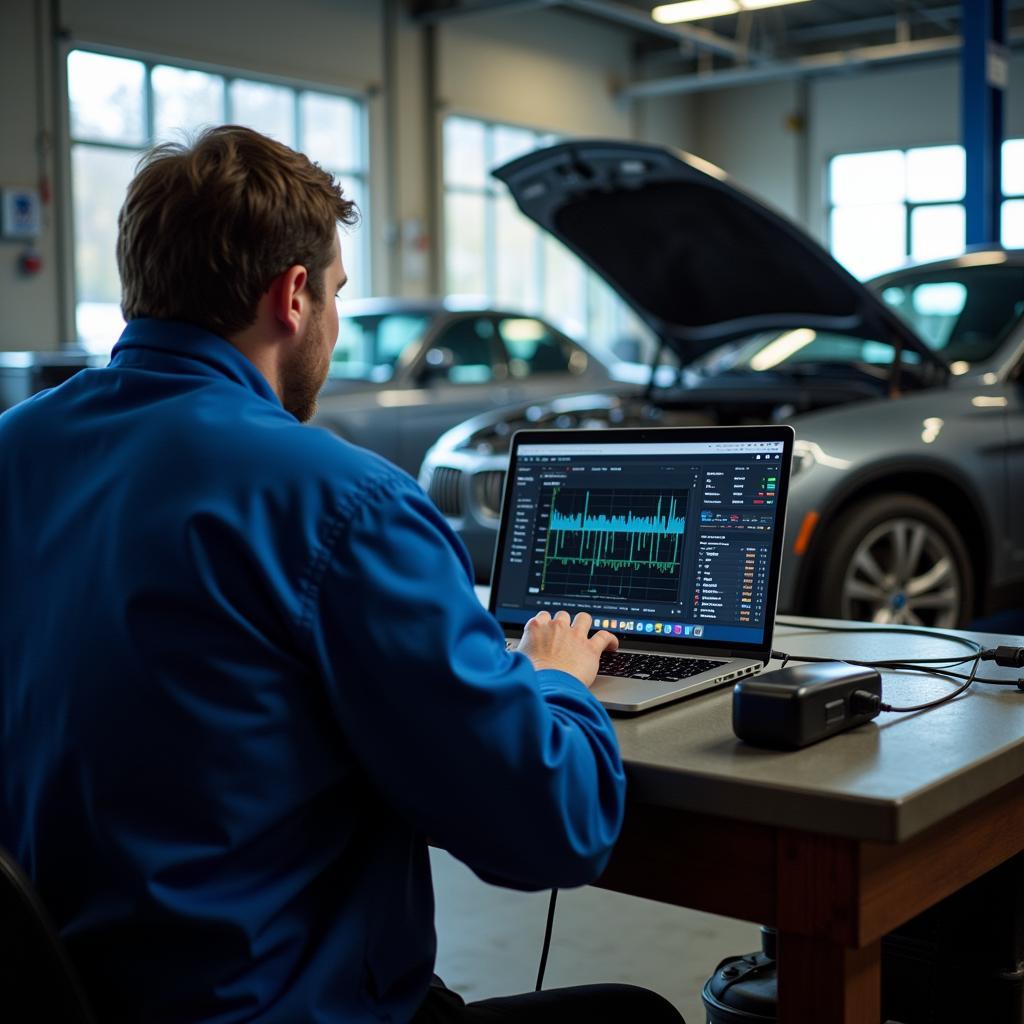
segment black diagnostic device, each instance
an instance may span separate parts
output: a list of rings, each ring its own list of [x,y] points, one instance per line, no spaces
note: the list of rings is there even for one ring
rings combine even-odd
[[[767,672],[739,682],[734,686],[732,711],[733,731],[737,737],[753,745],[782,749],[794,749],[806,746],[873,719],[878,715],[882,689],[880,673],[876,670],[837,661],[815,663]]]

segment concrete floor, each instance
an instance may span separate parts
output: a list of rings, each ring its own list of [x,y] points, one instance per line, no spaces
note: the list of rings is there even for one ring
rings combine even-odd
[[[688,1024],[700,1024],[705,1020],[699,991],[721,958],[759,949],[760,936],[756,925],[673,907],[588,887],[559,894],[544,988],[603,982],[623,982],[651,988],[666,997],[679,1009]],[[432,853],[437,908],[438,958],[436,971],[446,984],[470,1000],[533,990],[535,982],[545,925],[549,893],[514,893],[485,884],[451,856],[435,849]]]

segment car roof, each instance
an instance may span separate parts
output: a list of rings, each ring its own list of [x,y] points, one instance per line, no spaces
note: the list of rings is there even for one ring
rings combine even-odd
[[[535,318],[551,323],[544,315],[522,309],[514,309],[493,304],[485,296],[471,295],[451,295],[440,297],[407,298],[403,297],[378,297],[344,300],[341,307],[343,316],[402,314],[433,316],[442,313],[482,313],[520,318]]]
[[[979,266],[1004,265],[1024,268],[1024,249],[1009,249],[988,245],[969,247],[960,255],[921,262],[916,261],[907,263],[894,270],[888,271],[866,282],[870,287],[878,289],[908,273],[955,270]]]

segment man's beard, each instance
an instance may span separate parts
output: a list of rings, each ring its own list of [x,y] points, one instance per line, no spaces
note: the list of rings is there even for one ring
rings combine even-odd
[[[324,343],[323,319],[322,310],[317,309],[309,321],[305,340],[281,370],[282,405],[301,422],[307,422],[314,415],[317,405],[317,397],[327,377],[330,361],[330,355]]]

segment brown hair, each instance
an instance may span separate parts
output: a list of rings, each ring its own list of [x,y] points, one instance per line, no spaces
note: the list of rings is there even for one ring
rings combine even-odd
[[[324,300],[324,272],[333,260],[337,221],[350,226],[359,218],[356,208],[329,174],[301,154],[246,127],[227,125],[204,130],[191,144],[165,143],[152,148],[142,159],[118,218],[117,259],[122,285],[122,311],[126,320],[147,317],[184,320],[226,337],[254,323],[258,301],[276,276],[297,263],[307,268],[309,289],[318,303]]]

